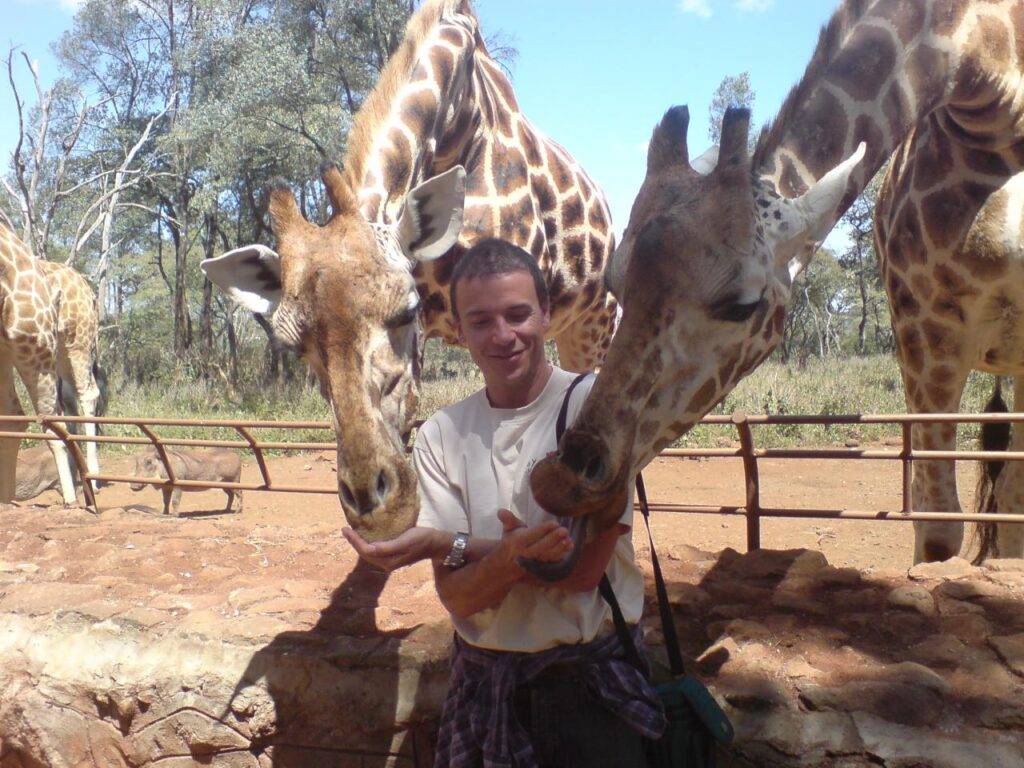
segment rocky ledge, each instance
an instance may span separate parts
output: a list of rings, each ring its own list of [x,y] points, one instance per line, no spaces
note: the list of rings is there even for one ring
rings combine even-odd
[[[428,566],[414,566],[389,579],[357,566],[336,525],[256,525],[242,518],[168,519],[129,510],[106,510],[100,518],[78,511],[7,508],[0,536],[0,768],[118,768],[210,766],[217,768],[345,768],[429,764],[430,734],[445,687],[450,628],[436,600]],[[833,568],[820,553],[805,550],[708,553],[682,546],[663,553],[675,616],[694,666],[724,704],[737,727],[737,742],[721,762],[726,766],[1024,768],[1024,561],[1000,560],[978,569],[961,560],[891,572]],[[647,619],[649,644],[659,653],[660,632],[652,605]]]

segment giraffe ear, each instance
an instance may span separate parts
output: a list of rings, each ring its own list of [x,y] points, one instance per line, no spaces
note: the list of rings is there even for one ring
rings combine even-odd
[[[465,201],[465,169],[460,165],[427,180],[408,192],[397,225],[398,240],[403,250],[411,259],[420,261],[433,260],[447,253],[457,241],[462,227]]]
[[[793,200],[792,204],[802,221],[806,239],[817,243],[823,241],[838,220],[837,211],[846,194],[851,176],[864,157],[867,145],[862,141],[850,157],[827,173],[802,196]]]
[[[801,197],[790,200],[782,200],[778,219],[773,219],[765,234],[771,243],[777,264],[788,269],[791,281],[802,272],[819,246],[838,220],[837,212],[846,194],[851,176],[865,155],[866,145],[862,142],[851,156],[824,176]]]
[[[702,154],[690,162],[691,167],[700,175],[707,175],[712,172],[718,163],[719,155],[719,147],[716,145],[711,147]]]
[[[202,261],[199,266],[208,279],[222,289],[236,303],[253,312],[268,315],[272,314],[280,302],[282,292],[280,258],[278,254],[264,245],[255,244],[238,248],[216,257]]]

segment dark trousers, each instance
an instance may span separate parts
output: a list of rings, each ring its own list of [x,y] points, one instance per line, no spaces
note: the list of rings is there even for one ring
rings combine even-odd
[[[587,685],[571,666],[545,670],[539,678],[516,690],[515,710],[520,722],[530,735],[531,743],[541,768],[644,768],[646,764],[644,738],[613,713]]]

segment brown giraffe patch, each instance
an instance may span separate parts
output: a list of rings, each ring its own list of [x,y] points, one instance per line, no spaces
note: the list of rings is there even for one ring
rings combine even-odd
[[[916,325],[905,325],[898,330],[897,334],[899,341],[899,351],[910,370],[918,374],[922,373],[924,366],[924,352],[920,333]]]
[[[894,309],[899,317],[917,317],[920,311],[920,305],[906,284],[895,271],[890,271],[887,275],[887,286]]]
[[[934,357],[943,358],[959,358],[960,347],[956,339],[955,330],[930,318],[925,318],[920,322],[924,337],[929,350]]]
[[[951,403],[951,390],[936,383],[929,383],[925,385],[925,391],[930,402],[937,411],[942,411],[953,407]]]
[[[935,276],[939,286],[947,291],[952,295],[958,297],[970,297],[978,295],[978,290],[969,284],[956,269],[944,264],[939,264],[935,270]]]
[[[584,212],[583,201],[576,199],[565,203],[562,208],[562,229],[567,230],[574,229],[584,224]]]
[[[947,321],[962,323],[966,320],[962,304],[954,297],[948,294],[941,294],[937,296],[932,304],[932,310],[934,314]]]
[[[968,45],[982,60],[985,66],[995,69],[1003,69],[1011,63],[1012,50],[1008,30],[1002,21],[988,14],[979,14],[974,28],[971,33]]]
[[[940,248],[949,248],[957,244],[957,240],[964,234],[969,217],[973,216],[977,209],[976,198],[969,193],[969,185],[964,184],[953,187],[939,189],[925,196],[920,203],[924,224],[933,242]],[[975,185],[970,185],[972,192]]]
[[[439,35],[441,39],[446,42],[457,48],[463,48],[466,44],[466,33],[460,29],[450,26],[445,26],[440,29]]]
[[[715,378],[713,377],[705,381],[697,390],[690,400],[688,407],[688,411],[692,413],[703,414],[710,406],[718,390],[718,384]]]
[[[603,267],[603,258],[604,246],[592,233],[588,237],[588,242],[590,265],[591,272],[599,272]]]
[[[896,50],[888,33],[878,27],[858,26],[844,45],[842,50],[836,57],[829,71],[828,80],[832,81],[855,99],[861,101],[870,101],[878,98],[882,87],[889,77],[896,57]]]
[[[416,136],[424,136],[433,135],[438,111],[438,103],[433,93],[427,92],[421,92],[409,98],[403,114],[408,126]]]
[[[866,143],[870,147],[876,147],[883,146],[884,138],[881,130],[874,120],[865,115],[861,115],[854,123],[853,138],[853,144],[856,145],[862,142]]]
[[[555,183],[556,188],[560,194],[569,190],[575,183],[575,178],[569,167],[562,161],[552,148],[547,147],[547,162],[549,171]]]
[[[1014,35],[1016,44],[1016,67],[1024,67],[1024,4],[1014,2],[1009,11],[1010,22],[1014,31]]]
[[[1004,158],[997,153],[968,147],[962,150],[961,155],[967,167],[978,173],[997,177],[1001,180],[1009,177],[1013,172]]]
[[[922,106],[926,107],[928,103],[937,100],[941,94],[944,82],[943,74],[946,70],[949,55],[927,45],[919,44],[909,55],[906,68],[908,82],[913,90],[918,96],[919,102],[925,102]]]
[[[905,271],[912,262],[922,263],[925,258],[923,240],[916,209],[909,204],[903,206],[892,226],[892,234],[887,252],[888,261],[896,270]]]
[[[779,182],[779,187],[782,194],[788,197],[796,197],[806,192],[807,188],[799,174],[793,162],[788,156],[784,156],[781,160],[782,170]]]
[[[542,165],[543,160],[535,134],[528,128],[524,122],[520,121],[517,126],[517,135],[526,160],[531,168],[537,168]],[[542,179],[547,183],[547,176],[539,175],[532,179],[535,183]]]
[[[799,155],[810,172],[817,178],[824,176],[835,164],[834,158],[841,155],[845,148],[848,120],[839,98],[827,90],[819,90],[814,96],[799,124],[792,126],[791,134]]]
[[[890,22],[895,28],[903,44],[907,44],[923,30],[926,16],[925,0],[902,0],[902,2],[895,3],[881,4],[874,11],[877,16]]]
[[[493,181],[496,187],[503,190],[506,195],[527,186],[529,182],[528,169],[520,154],[499,145],[495,145],[492,151],[491,160],[491,165],[494,174]]]
[[[505,207],[499,229],[499,237],[522,247],[528,243],[531,232],[533,212],[533,199],[525,194],[518,202]]]
[[[917,296],[923,301],[930,301],[935,291],[932,278],[931,276],[920,271],[916,270],[910,274],[909,282],[914,293]]]
[[[917,190],[922,191],[936,186],[950,174],[954,167],[954,162],[951,144],[946,133],[932,124],[927,132],[927,140],[917,142],[919,161],[914,163],[914,186]]]
[[[947,36],[953,33],[963,21],[970,4],[960,0],[935,0],[932,4],[932,30],[940,36]]]

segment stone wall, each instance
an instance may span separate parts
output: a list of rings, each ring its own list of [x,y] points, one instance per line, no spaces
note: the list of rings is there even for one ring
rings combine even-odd
[[[70,767],[362,768],[429,763],[429,734],[446,684],[449,624],[433,593],[429,565],[414,566],[388,580],[356,564],[336,525],[256,526],[242,518],[180,519],[114,509],[97,518],[79,511],[4,509],[0,543],[0,768]],[[817,552],[708,553],[680,546],[663,554],[675,613],[688,652],[735,722],[739,739],[722,761],[727,766],[1024,767],[1024,561],[996,561],[977,569],[960,560],[898,572],[863,573],[829,566]],[[660,655],[658,621],[648,620],[648,639]]]

